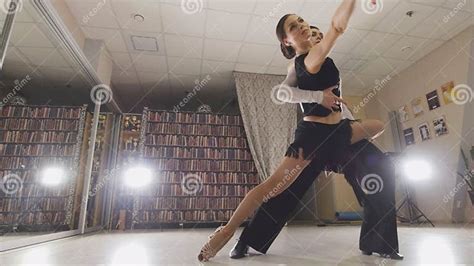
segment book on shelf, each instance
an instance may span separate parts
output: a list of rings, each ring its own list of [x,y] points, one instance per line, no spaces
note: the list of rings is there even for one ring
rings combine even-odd
[[[209,147],[210,146],[219,148],[247,148],[247,144],[246,139],[242,138],[232,137],[224,137],[202,136],[194,136],[172,135],[153,135],[149,134],[146,137],[145,145],[176,145],[194,147],[201,147],[199,146]]]
[[[241,149],[210,148],[188,147],[174,147],[162,146],[158,147],[152,146],[145,146],[144,155],[145,157],[168,158],[190,159],[194,159],[205,158],[216,160],[227,160],[231,159],[240,160],[252,160],[251,154],[249,150]]]
[[[175,122],[180,123],[193,123],[206,124],[239,125],[243,125],[242,118],[238,115],[212,114],[194,113],[178,112],[156,111],[149,111],[148,118],[150,122],[160,122],[171,123]]]
[[[73,132],[78,130],[80,121],[76,120],[62,120],[54,119],[44,120],[40,120],[24,118],[11,118],[7,119],[3,118],[0,118],[0,129],[7,131],[38,131],[42,132],[47,131],[71,131]]]
[[[216,136],[239,137],[245,137],[244,128],[240,126],[224,125],[217,125],[195,124],[188,124],[168,123],[165,122],[161,123],[148,123],[146,133],[149,134],[156,134],[187,135],[195,136],[199,135]]]
[[[81,115],[81,108],[61,107],[34,106],[33,106],[1,106],[0,118],[21,117],[38,119],[39,118],[65,119],[79,119]]]

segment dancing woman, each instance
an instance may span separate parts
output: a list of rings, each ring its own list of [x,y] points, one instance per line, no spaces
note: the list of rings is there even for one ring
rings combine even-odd
[[[215,256],[220,249],[227,243],[241,223],[251,215],[263,202],[276,196],[288,188],[310,163],[320,170],[337,162],[350,145],[363,139],[372,137],[364,128],[364,121],[360,122],[356,125],[347,119],[342,120],[340,104],[335,104],[330,110],[317,103],[305,103],[303,106],[305,118],[299,123],[295,133],[295,139],[288,149],[284,158],[274,174],[250,191],[240,204],[227,224],[218,228],[201,250],[198,259],[202,261],[206,261]],[[310,90],[320,90],[337,85],[340,81],[339,72],[332,60],[327,56],[335,44],[337,38],[342,35],[354,10],[355,0],[345,0],[338,8],[333,18],[331,27],[325,37],[318,45],[312,46],[310,42],[311,31],[308,24],[299,16],[288,14],[281,18],[277,26],[277,35],[284,51],[298,55],[295,61],[295,68],[297,75],[299,88]]]
[[[361,140],[351,146],[339,163],[325,170],[343,173],[347,181],[352,187],[360,205],[364,207],[364,218],[362,223],[359,241],[359,248],[364,255],[370,255],[374,252],[384,257],[400,260],[404,257],[398,253],[398,242],[395,207],[395,196],[394,169],[390,159],[372,143],[367,140]],[[246,256],[250,247],[257,251],[265,254],[295,210],[306,192],[312,185],[321,172],[317,162],[313,161],[284,192],[262,204],[250,221],[244,228],[237,242],[229,254],[232,259],[239,259]],[[342,102],[342,118],[356,121],[342,98],[333,93],[342,94],[341,88],[332,87],[324,90],[303,90],[298,88],[294,60],[288,67],[288,74],[282,85],[276,88],[276,98],[282,102],[293,103],[319,103],[328,109],[332,108],[335,102]],[[379,176],[384,185],[383,191],[376,193],[367,193],[363,181],[365,176]],[[366,132],[373,132],[373,139],[382,132],[376,133],[384,126],[379,120],[366,120],[364,124]],[[324,36],[317,27],[311,26],[312,32],[311,42],[313,46],[319,43]],[[286,48],[282,48],[286,53]]]
[[[341,81],[336,85],[323,90],[304,90],[297,87],[297,78],[294,60],[289,64],[287,76],[280,86],[277,86],[276,97],[280,101],[288,103],[296,103],[300,104],[302,110],[304,111],[303,103],[317,103],[329,110],[337,109],[336,110],[341,111],[341,118],[345,118],[354,121],[361,122],[354,118],[350,110],[347,106],[347,102],[342,98]],[[375,120],[365,120],[363,126],[358,125],[360,129],[366,130],[367,135],[374,139],[381,135],[384,130],[384,124],[379,120]],[[323,38],[323,34],[317,26],[310,26],[311,32],[310,42],[312,46],[319,44]],[[284,56],[291,60],[296,55],[292,52],[288,52],[287,48],[282,46],[281,48]],[[338,103],[340,103],[340,109],[338,109]]]

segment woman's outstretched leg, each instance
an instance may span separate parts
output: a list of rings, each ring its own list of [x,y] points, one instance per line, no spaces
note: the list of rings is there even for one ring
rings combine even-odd
[[[216,255],[217,253],[230,239],[239,226],[249,217],[253,214],[256,209],[265,201],[278,195],[290,186],[303,170],[310,162],[310,160],[304,160],[301,152],[300,159],[285,157],[273,175],[272,175],[266,180],[248,192],[242,202],[241,202],[229,221],[225,226],[218,228],[201,250],[198,259],[201,261],[206,261]]]

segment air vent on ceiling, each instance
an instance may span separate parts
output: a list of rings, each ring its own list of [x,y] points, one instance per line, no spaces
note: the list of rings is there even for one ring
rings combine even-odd
[[[132,44],[134,49],[140,51],[150,51],[157,52],[158,50],[158,46],[157,39],[153,37],[135,36],[131,36],[131,38]]]

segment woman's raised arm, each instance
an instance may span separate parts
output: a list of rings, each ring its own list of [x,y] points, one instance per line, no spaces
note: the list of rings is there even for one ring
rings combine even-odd
[[[314,74],[318,72],[325,59],[333,48],[338,37],[342,35],[347,28],[349,20],[353,13],[355,6],[356,0],[345,0],[338,8],[335,13],[332,19],[331,26],[325,36],[322,40],[318,45],[313,46],[304,61],[307,71]]]

